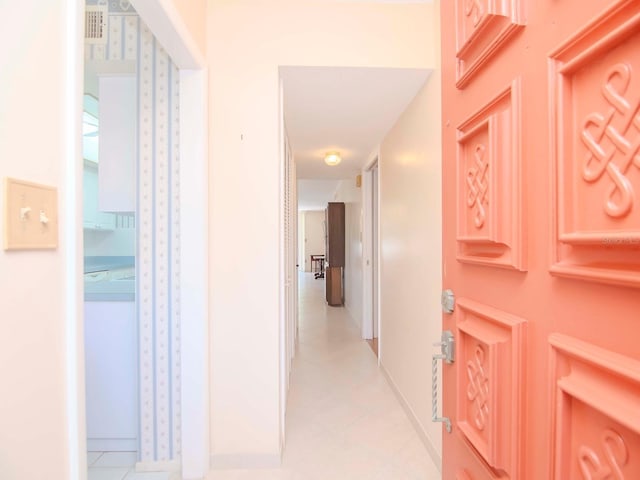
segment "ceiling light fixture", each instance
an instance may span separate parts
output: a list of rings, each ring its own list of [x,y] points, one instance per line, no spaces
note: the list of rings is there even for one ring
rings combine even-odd
[[[325,163],[330,166],[334,166],[339,164],[341,162],[341,158],[339,153],[337,152],[327,152],[324,158]]]

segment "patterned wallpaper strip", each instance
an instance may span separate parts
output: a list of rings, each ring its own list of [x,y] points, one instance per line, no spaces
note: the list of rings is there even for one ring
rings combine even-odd
[[[139,16],[132,14],[124,15],[109,15],[107,24],[108,34],[106,45],[87,45],[85,52],[85,59],[90,60],[136,60],[138,37],[138,33],[140,22]]]
[[[156,333],[155,355],[156,377],[157,459],[171,459],[171,442],[170,421],[171,417],[170,394],[169,351],[170,347],[168,298],[169,294],[168,239],[169,221],[168,175],[169,161],[169,138],[170,130],[168,120],[168,72],[169,60],[163,49],[155,45],[153,64],[155,82],[153,86],[154,90],[155,108],[154,116],[155,182],[154,194],[155,244],[155,296],[154,300]]]
[[[85,0],[85,5],[107,5],[110,14],[119,13],[129,13],[135,15],[137,14],[131,4],[130,0]]]
[[[155,347],[155,311],[154,296],[155,292],[154,277],[154,201],[153,188],[155,181],[153,174],[154,170],[154,126],[152,121],[153,103],[152,86],[154,81],[152,65],[149,59],[153,57],[155,39],[147,27],[141,27],[138,43],[137,66],[139,117],[138,146],[139,150],[138,161],[139,170],[138,179],[138,253],[137,257],[138,273],[137,277],[138,281],[137,304],[139,325],[140,391],[140,449],[139,456],[142,462],[156,460]]]
[[[141,147],[151,159],[141,163],[151,169],[143,172],[144,179],[139,186],[139,194],[150,210],[151,216],[146,219],[149,223],[146,230],[151,242],[142,243],[152,250],[144,253],[142,261],[152,273],[148,292],[150,297],[143,297],[143,317],[152,317],[152,343],[146,344],[153,363],[153,402],[154,408],[153,429],[153,458],[141,459],[164,461],[178,458],[180,454],[180,369],[179,312],[173,307],[179,296],[179,265],[172,260],[179,248],[179,177],[178,158],[179,114],[177,93],[179,89],[179,79],[178,70],[165,51],[156,41],[146,27],[142,27],[141,44],[139,61],[141,105],[140,118],[142,129],[140,133]],[[143,452],[151,450],[151,439],[143,434],[142,438]]]
[[[181,456],[181,377],[180,302],[180,280],[181,276],[180,259],[180,186],[179,123],[180,117],[179,102],[179,69],[171,62],[169,83],[170,87],[169,97],[171,102],[168,110],[171,127],[170,143],[171,163],[169,174],[169,186],[170,190],[169,199],[171,211],[171,218],[169,236],[170,240],[169,257],[170,270],[173,274],[169,276],[170,286],[170,312],[172,347],[171,354],[171,378],[173,414],[172,421],[173,443],[173,458]]]

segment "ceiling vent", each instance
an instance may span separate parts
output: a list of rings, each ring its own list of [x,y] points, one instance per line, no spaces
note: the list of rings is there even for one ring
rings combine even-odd
[[[85,42],[89,44],[101,44],[103,45],[107,43],[107,29],[108,7],[107,5],[87,5],[85,8]]]

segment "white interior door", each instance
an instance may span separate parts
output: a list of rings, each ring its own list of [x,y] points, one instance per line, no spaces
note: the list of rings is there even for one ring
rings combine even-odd
[[[379,310],[379,227],[378,223],[379,215],[379,195],[378,166],[377,162],[371,170],[372,176],[372,200],[371,204],[372,216],[372,253],[371,257],[372,267],[372,325],[373,338],[378,338]]]
[[[379,313],[379,228],[379,198],[378,161],[377,155],[372,158],[370,165],[363,170],[363,208],[362,231],[363,255],[363,306],[362,337],[368,340],[378,337]]]

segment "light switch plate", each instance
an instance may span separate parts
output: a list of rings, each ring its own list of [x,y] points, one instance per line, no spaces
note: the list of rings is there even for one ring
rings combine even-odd
[[[5,186],[4,250],[35,249],[55,249],[58,245],[58,229],[57,188],[11,178],[5,178]]]

